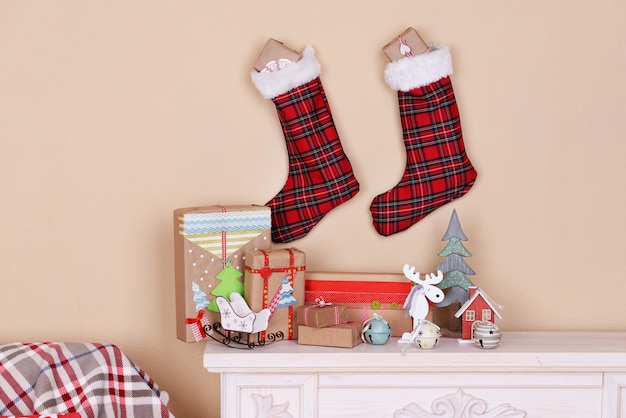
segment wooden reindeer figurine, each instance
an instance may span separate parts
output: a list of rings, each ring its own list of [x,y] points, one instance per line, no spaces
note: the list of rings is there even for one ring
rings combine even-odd
[[[414,328],[411,333],[405,332],[402,337],[398,342],[404,344],[409,344],[414,342],[421,348],[434,348],[440,335],[439,328],[434,324],[425,320],[429,310],[429,305],[428,300],[435,303],[439,302],[443,299],[444,295],[443,291],[435,286],[443,280],[443,274],[440,270],[436,274],[425,274],[423,281],[420,277],[420,273],[415,271],[415,267],[405,264],[403,270],[404,276],[416,284],[411,290],[405,301],[403,306],[407,312],[413,319]],[[421,335],[425,329],[429,329],[428,333],[432,334],[432,341],[422,341],[422,337],[426,337],[425,335]]]
[[[403,268],[403,272],[406,277],[416,284],[408,295],[403,307],[406,309],[415,322],[420,319],[425,319],[429,310],[428,299],[433,302],[437,303],[443,300],[444,294],[442,290],[435,286],[443,280],[443,275],[441,271],[438,271],[436,276],[434,274],[426,274],[424,280],[420,280],[420,273],[415,271],[415,267],[405,264]]]

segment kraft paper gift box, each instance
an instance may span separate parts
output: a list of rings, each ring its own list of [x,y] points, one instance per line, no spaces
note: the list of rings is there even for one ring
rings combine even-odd
[[[406,315],[403,305],[413,285],[402,273],[359,273],[307,272],[305,284],[305,303],[314,304],[316,299],[321,298],[327,303],[345,305],[347,321],[363,323],[376,313],[388,321],[392,328],[392,336],[401,336],[405,332],[411,332],[413,328],[412,318]],[[430,319],[433,315],[431,310],[426,319]]]
[[[348,323],[335,326],[320,328],[312,327],[301,325],[298,326],[298,344],[334,347],[352,348],[362,342],[361,335],[362,327],[362,323]]]
[[[317,304],[308,304],[299,308],[296,313],[297,324],[302,325],[319,328],[328,327],[347,322],[347,314],[345,306],[337,305],[330,305],[320,306]]]
[[[198,335],[197,325],[199,321],[193,319],[198,318],[199,312],[203,311],[203,322],[212,324],[220,321],[219,311],[214,301],[216,296],[229,297],[229,290],[235,287],[243,294],[243,278],[245,266],[245,252],[252,249],[269,249],[271,244],[271,213],[269,207],[254,205],[214,205],[210,206],[174,209],[174,231],[176,318],[177,338],[185,342],[196,342]],[[226,275],[228,280],[221,280]],[[199,336],[206,337],[201,332]]]
[[[282,68],[287,64],[298,61],[301,57],[299,53],[286,46],[281,42],[274,39],[270,38],[265,45],[255,62],[254,67],[257,72],[266,71],[276,71]]]
[[[420,36],[416,30],[410,27],[403,32],[383,47],[383,51],[389,60],[393,62],[408,56],[412,56],[424,53],[428,51],[429,47]]]
[[[244,287],[244,297],[252,311],[258,312],[268,307],[271,313],[267,330],[261,333],[262,340],[269,334],[282,333],[284,339],[296,339],[298,331],[295,322],[295,311],[304,304],[304,291],[306,260],[306,254],[297,248],[283,248],[268,250],[257,249],[248,251],[246,255]]]

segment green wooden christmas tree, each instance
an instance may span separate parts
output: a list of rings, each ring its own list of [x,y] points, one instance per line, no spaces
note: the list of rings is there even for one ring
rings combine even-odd
[[[469,299],[469,287],[474,285],[468,276],[476,274],[464,259],[472,255],[465,247],[462,241],[468,240],[462,229],[455,209],[454,209],[447,229],[441,241],[448,241],[445,247],[438,255],[446,259],[434,268],[444,273],[444,278],[437,286],[443,290],[447,290],[444,299],[435,305],[438,307],[445,307],[453,304],[458,308]],[[457,324],[460,330],[460,324],[455,323],[459,321],[454,320],[455,324],[450,326],[450,331],[457,331]]]
[[[211,295],[216,296],[222,296],[230,301],[230,295],[235,292],[243,295],[244,291],[244,284],[239,280],[242,275],[242,273],[234,267],[229,261],[224,268],[215,277],[221,282],[211,291]],[[208,306],[207,309],[216,312],[220,312],[215,299],[213,299]]]

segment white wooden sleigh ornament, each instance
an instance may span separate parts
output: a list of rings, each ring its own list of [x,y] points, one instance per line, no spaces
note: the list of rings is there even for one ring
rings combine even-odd
[[[215,300],[220,312],[220,322],[215,322],[204,327],[206,335],[215,341],[232,348],[245,349],[251,349],[258,346],[262,346],[284,339],[284,334],[280,331],[273,333],[266,333],[272,313],[272,308],[265,308],[258,312],[253,312],[241,294],[234,292],[230,296],[230,301],[226,298],[222,296],[217,296]]]
[[[252,348],[272,343],[284,339],[284,333],[279,330],[275,332],[266,332],[272,315],[277,309],[297,304],[297,300],[292,296],[293,289],[287,277],[285,277],[267,307],[258,312],[252,311],[242,295],[236,292],[230,293],[230,300],[223,296],[217,296],[215,300],[220,313],[220,321],[206,327],[207,335],[214,340],[232,348]],[[212,330],[217,332],[213,335]]]
[[[221,296],[216,297],[216,302],[220,310],[221,324],[224,329],[230,331],[243,332],[252,334],[264,331],[268,328],[269,319],[271,315],[270,310],[266,308],[258,312],[253,312],[249,307],[244,298],[240,294],[235,292],[230,295],[230,303],[225,297]]]

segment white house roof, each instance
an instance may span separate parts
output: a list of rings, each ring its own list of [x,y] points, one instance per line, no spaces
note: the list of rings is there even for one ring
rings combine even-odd
[[[500,320],[502,317],[496,308],[496,306],[501,309],[502,307],[498,305],[483,291],[479,288],[475,288],[473,296],[461,306],[461,308],[455,313],[455,317],[460,317],[474,302],[479,296],[484,300]]]

